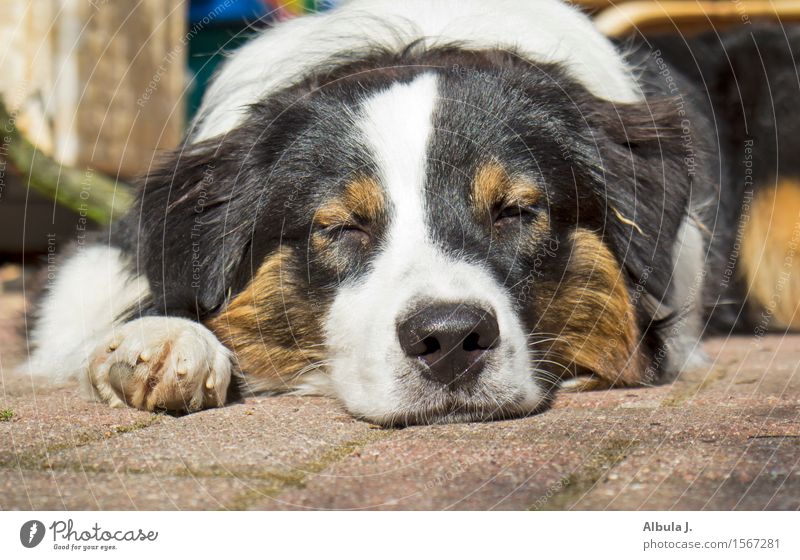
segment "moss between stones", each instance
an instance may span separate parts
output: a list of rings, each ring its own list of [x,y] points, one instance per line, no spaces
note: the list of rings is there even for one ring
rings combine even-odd
[[[660,407],[676,407],[681,405],[688,400],[695,397],[711,385],[725,378],[727,373],[723,368],[717,368],[704,375],[702,379],[684,384],[678,380],[675,384],[671,392],[660,403]]]
[[[391,429],[373,430],[364,438],[348,441],[329,450],[312,460],[286,471],[272,473],[260,477],[265,483],[239,496],[227,504],[227,509],[236,510],[248,509],[258,499],[275,496],[290,488],[302,489],[306,486],[309,476],[320,473],[329,467],[352,454],[356,451],[371,443],[388,438],[395,430]]]
[[[25,468],[33,470],[52,470],[49,460],[49,455],[67,450],[79,448],[90,444],[105,440],[114,435],[127,433],[146,428],[160,421],[160,415],[152,414],[148,419],[134,422],[130,425],[116,426],[111,430],[100,433],[94,432],[81,432],[68,441],[53,444],[48,446],[41,452],[29,454],[11,455],[7,457],[0,457],[0,467],[12,465],[18,468]],[[67,466],[58,470],[71,470],[82,471],[86,470],[85,465],[81,465],[77,468],[73,469]]]
[[[558,489],[550,495],[543,496],[527,509],[531,510],[567,510],[573,507],[604,477],[620,463],[624,460],[631,449],[639,445],[639,441],[627,439],[610,439],[605,445],[595,452],[581,465],[580,469],[561,479],[557,484],[552,486]]]

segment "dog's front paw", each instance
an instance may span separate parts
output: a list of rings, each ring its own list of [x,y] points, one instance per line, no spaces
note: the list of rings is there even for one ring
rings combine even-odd
[[[88,377],[94,391],[100,399],[114,406],[126,405],[145,410],[192,411],[223,405],[231,377],[231,354],[208,329],[198,323],[184,319],[165,317],[148,317],[135,320],[114,328],[113,333],[93,352],[88,369]]]

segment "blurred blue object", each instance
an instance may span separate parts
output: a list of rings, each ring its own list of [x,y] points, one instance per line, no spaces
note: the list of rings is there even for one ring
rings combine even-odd
[[[256,20],[268,14],[266,6],[261,0],[191,0],[189,14],[189,19],[190,25],[200,22],[214,14],[213,18],[215,22],[221,24],[233,21],[249,21]]]

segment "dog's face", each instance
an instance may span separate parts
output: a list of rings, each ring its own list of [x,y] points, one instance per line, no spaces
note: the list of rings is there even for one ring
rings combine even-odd
[[[592,97],[552,69],[514,68],[505,56],[506,68],[480,56],[469,66],[351,68],[315,83],[297,86],[254,106],[246,123],[223,138],[190,146],[150,179],[145,203],[168,208],[166,223],[156,222],[143,229],[158,233],[144,245],[157,306],[170,310],[194,306],[221,340],[234,351],[251,389],[294,390],[336,395],[356,415],[384,424],[500,418],[532,413],[548,405],[560,380],[583,374],[610,382],[636,382],[644,361],[630,269],[647,268],[632,257],[624,270],[621,255],[637,250],[633,222],[663,209],[633,206],[607,190],[605,173],[616,173],[644,158],[649,128],[620,115],[609,119]],[[165,274],[158,262],[179,261]]]

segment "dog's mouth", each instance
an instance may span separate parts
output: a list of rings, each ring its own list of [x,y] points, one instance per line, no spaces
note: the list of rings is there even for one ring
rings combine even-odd
[[[539,414],[549,408],[553,399],[549,394],[541,397],[538,403],[532,404],[521,394],[504,399],[483,395],[478,397],[464,395],[460,391],[447,395],[433,395],[420,400],[413,405],[386,414],[379,418],[361,416],[361,419],[387,427],[404,427],[416,425],[486,422],[515,419]]]
[[[470,405],[454,405],[431,408],[420,409],[412,411],[395,413],[377,422],[380,426],[397,428],[418,425],[445,424],[457,423],[486,422],[515,419],[538,414],[545,408],[533,410],[527,410],[517,407],[494,408]],[[364,419],[375,423],[377,419]]]

